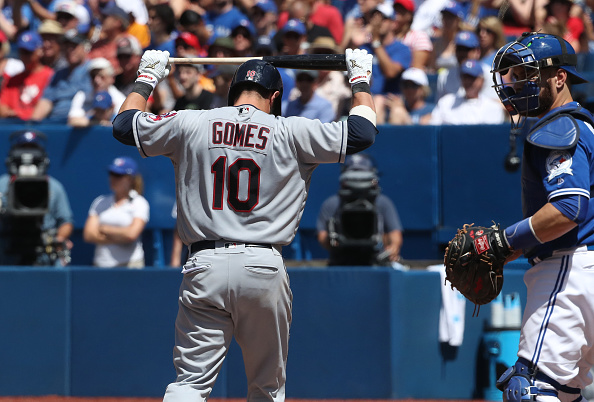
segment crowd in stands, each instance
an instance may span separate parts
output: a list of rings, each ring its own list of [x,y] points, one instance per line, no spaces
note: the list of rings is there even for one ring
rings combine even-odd
[[[346,48],[365,48],[374,55],[372,90],[375,99],[379,124],[450,124],[501,123],[507,119],[493,89],[490,68],[496,49],[523,32],[537,30],[562,36],[571,43],[578,54],[594,51],[594,32],[592,21],[592,0],[178,0],[0,0],[0,118],[65,123],[77,127],[99,124],[109,125],[125,96],[130,92],[143,51],[148,49],[167,50],[172,57],[218,57],[343,53]],[[157,87],[148,105],[149,112],[160,114],[176,109],[205,109],[226,105],[226,93],[234,71],[233,66],[197,65],[175,65],[170,76]],[[283,116],[298,115],[328,121],[345,119],[351,94],[342,71],[301,71],[281,69],[285,90],[283,94]]]

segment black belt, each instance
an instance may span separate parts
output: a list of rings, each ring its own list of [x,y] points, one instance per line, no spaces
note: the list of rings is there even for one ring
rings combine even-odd
[[[203,250],[210,249],[215,249],[217,241],[212,240],[207,240],[203,241],[196,242],[190,245],[189,249],[192,254]],[[220,241],[224,243],[224,248],[232,248],[238,244],[244,244],[245,247],[249,247],[266,248],[271,249],[274,247],[270,244],[256,243],[243,243]]]

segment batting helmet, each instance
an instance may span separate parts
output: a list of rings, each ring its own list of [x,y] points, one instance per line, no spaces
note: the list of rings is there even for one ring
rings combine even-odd
[[[240,65],[233,76],[228,95],[228,105],[232,106],[242,90],[248,84],[256,84],[265,89],[271,91],[279,91],[280,95],[275,100],[272,106],[271,112],[276,116],[281,116],[281,100],[283,92],[283,85],[281,76],[278,70],[270,63],[257,59],[252,59]]]
[[[578,73],[575,67],[577,63],[577,57],[575,51],[569,43],[559,36],[532,32],[523,34],[522,36],[500,48],[493,61],[492,70],[495,89],[504,106],[512,116],[517,114],[524,115],[528,112],[539,109],[540,79],[540,69],[551,67],[561,68],[568,73],[569,82],[573,84],[584,83],[588,81]],[[521,75],[514,83],[504,83],[501,77],[514,67],[522,67],[525,74]],[[513,87],[523,83],[519,92]]]

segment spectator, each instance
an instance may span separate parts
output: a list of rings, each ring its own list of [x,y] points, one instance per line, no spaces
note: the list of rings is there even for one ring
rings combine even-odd
[[[267,36],[261,36],[257,38],[254,50],[254,56],[271,56],[276,54],[276,50],[271,38]]]
[[[129,21],[130,23],[126,33],[135,37],[144,49],[150,45],[151,35],[148,25],[148,12],[146,4],[143,0],[118,0],[115,4],[126,12],[130,16]]]
[[[574,0],[550,0],[546,6],[547,14],[543,28],[543,32],[556,35],[561,37],[570,43],[574,49],[576,53],[582,52],[580,38],[584,33],[584,22],[580,17],[571,15],[570,11],[574,5]],[[580,6],[575,7],[579,9]]]
[[[118,267],[141,268],[145,265],[143,245],[141,239],[142,233],[149,219],[149,205],[147,201],[142,195],[142,179],[138,171],[136,162],[128,157],[117,157],[108,167],[111,194],[98,196],[92,203],[84,228],[83,233],[85,242],[96,244],[93,264],[98,267]]]
[[[142,54],[142,50],[138,41],[133,36],[124,36],[117,41],[116,46],[116,53],[119,65],[120,65],[120,73],[116,75],[114,84],[116,88],[126,96],[132,91],[132,88],[137,77],[137,73]]]
[[[358,47],[371,41],[371,36],[370,27],[368,26],[369,20],[377,10],[382,3],[382,0],[358,0],[356,5],[345,17],[344,32],[342,40],[339,42],[339,48],[343,51],[349,47]],[[389,16],[391,17],[393,13],[393,9],[392,12]]]
[[[312,8],[309,0],[294,0],[289,3],[286,11],[281,12],[278,21],[278,25],[282,30],[288,21],[293,20],[297,20],[303,23],[306,29],[306,42],[310,43],[316,38],[320,36],[334,36],[330,29],[326,26],[318,25],[311,20],[311,16]],[[277,44],[279,39],[278,34],[275,41]],[[342,27],[342,19],[340,24]]]
[[[189,32],[180,32],[175,40],[176,51],[175,52],[175,57],[206,57],[206,52],[200,44],[198,37],[193,34]]]
[[[278,8],[273,0],[258,0],[251,9],[250,16],[254,24],[257,36],[265,36],[269,38],[273,38],[277,31],[278,13]]]
[[[304,54],[307,41],[307,30],[304,23],[296,19],[290,19],[279,32],[282,39],[282,43],[281,54],[292,55]]]
[[[167,51],[172,55],[175,55],[175,35],[174,35],[176,20],[172,8],[166,3],[162,3],[151,6],[148,11],[149,17],[148,25],[150,29],[151,37],[151,42],[147,49]]]
[[[335,121],[334,120],[336,113],[332,107],[332,104],[315,92],[317,85],[316,81],[319,73],[315,70],[301,70],[296,72],[296,87],[299,92],[299,96],[289,102],[283,116],[299,116],[311,119],[317,119],[324,123]]]
[[[392,201],[380,191],[378,173],[370,156],[359,153],[347,156],[339,179],[340,189],[338,193],[325,200],[320,209],[316,225],[318,242],[331,253],[327,265],[383,265],[399,261],[402,242],[402,227],[398,213]]]
[[[493,16],[483,18],[479,22],[478,29],[478,33],[480,45],[480,61],[489,67],[491,66],[497,50],[504,46],[507,41],[503,29],[503,25],[500,19]]]
[[[6,78],[3,82],[0,93],[0,117],[5,118],[10,117],[14,117],[24,120],[30,120],[34,109],[39,101],[44,90],[50,81],[54,71],[49,67],[43,65],[40,61],[42,54],[42,39],[38,33],[31,31],[26,31],[20,35],[17,44],[20,59],[23,61],[25,67],[24,71],[14,76]]]
[[[393,9],[388,9],[378,8],[372,15],[369,24],[371,28],[371,35],[372,42],[364,47],[372,54],[374,54],[373,63],[373,74],[371,84],[371,92],[374,96],[377,116],[377,124],[384,124],[386,121],[386,95],[389,93],[400,93],[400,87],[399,83],[401,73],[410,66],[412,56],[410,48],[397,38],[390,35],[390,28],[392,21],[389,12],[393,13]]]
[[[527,31],[538,31],[542,29],[547,15],[546,5],[548,4],[549,0],[509,0],[505,2],[504,14],[504,25],[511,28],[518,27],[515,31],[519,33]]]
[[[308,25],[317,26],[327,28],[336,42],[340,42],[342,40],[344,33],[344,23],[343,18],[339,10],[334,6],[322,0],[308,0],[309,10],[307,21]],[[315,41],[315,37],[308,38],[309,42]]]
[[[0,176],[0,200],[6,211],[0,219],[0,265],[38,265],[62,267],[70,263],[70,250],[73,244],[69,239],[73,230],[73,215],[67,195],[62,184],[55,178],[47,174],[47,168],[50,162],[45,149],[46,136],[39,131],[27,129],[10,133],[10,148],[6,163],[8,173]],[[27,192],[21,195],[15,183],[24,178],[35,191],[35,202],[26,201]],[[26,216],[22,213],[23,206],[20,201],[24,201],[28,206]],[[26,170],[26,177],[22,177]]]
[[[505,122],[506,116],[504,110],[498,102],[492,98],[484,95],[482,91],[484,83],[484,71],[481,63],[477,60],[467,60],[460,66],[461,81],[463,90],[456,93],[448,93],[438,100],[437,104],[431,115],[430,124],[435,125],[495,124],[501,124]]]
[[[436,30],[440,30],[442,22],[442,17],[441,13],[448,2],[448,0],[423,0],[416,3],[417,7],[411,27],[412,30],[417,31],[421,31],[427,34],[431,37],[435,36],[439,37],[439,34],[436,35]]]
[[[226,106],[228,105],[228,94],[230,85],[237,67],[232,65],[219,65],[215,70],[212,75],[213,80],[215,88],[214,95],[212,102],[209,108],[210,109]]]
[[[68,63],[62,54],[62,50],[61,43],[64,33],[62,26],[57,21],[51,20],[46,20],[39,26],[38,31],[43,41],[42,48],[42,55],[40,60],[42,64],[51,68],[56,71],[67,66]]]
[[[214,98],[214,94],[206,89],[200,84],[201,70],[199,65],[187,64],[189,65],[177,65],[176,70],[179,74],[179,80],[184,92],[183,96],[178,98],[174,106],[174,110],[182,110],[186,109],[195,110],[199,110],[210,109]]]
[[[464,14],[460,5],[455,0],[449,0],[441,11],[442,23],[441,31],[435,40],[432,57],[431,67],[430,71],[438,72],[441,69],[448,69],[456,66],[458,63],[456,56],[456,44],[455,42],[456,36],[460,29],[460,23],[464,18]]]
[[[253,56],[254,44],[254,37],[249,29],[244,26],[240,25],[231,30],[231,36],[234,42],[235,53],[238,57],[242,57]]]
[[[0,31],[0,88],[6,76],[10,76],[20,72],[24,71],[24,66],[21,60],[13,58],[9,58],[8,56],[10,53],[11,48],[10,43],[4,32]],[[10,74],[11,66],[17,66],[18,71],[11,73]]]
[[[121,38],[131,36],[126,33],[130,23],[130,16],[125,11],[114,4],[103,9],[103,14],[104,18],[102,24],[100,37],[96,42],[92,44],[91,49],[88,54],[89,59],[100,57],[104,57],[110,61],[115,71],[119,71],[120,65],[117,56],[117,43]]]
[[[72,30],[73,29],[82,34],[87,34],[90,27],[90,15],[86,8],[82,5],[73,0],[60,0],[55,5],[53,17],[52,19],[56,20],[63,27],[64,31]]]
[[[202,16],[196,12],[189,9],[184,11],[179,18],[180,32],[188,32],[196,36],[199,40],[200,48],[206,50],[210,41],[211,32],[207,28]]]
[[[402,97],[392,94],[388,96],[389,116],[388,123],[396,125],[424,125],[429,124],[431,117],[431,113],[436,105],[425,100],[430,95],[430,89],[427,74],[421,69],[411,67],[403,72],[401,79],[401,89]]]
[[[85,62],[86,58],[86,49],[88,46],[88,40],[82,35],[76,33],[76,31],[67,31],[64,36],[64,53],[68,62],[68,66],[56,71],[50,83],[45,89],[41,98],[34,109],[31,119],[37,121],[47,119],[56,122],[66,122],[68,114],[74,95],[80,90],[90,93],[92,90],[92,86]]]
[[[208,57],[215,57],[219,58],[224,57],[235,57],[235,49],[233,40],[229,37],[220,37],[215,39],[213,43],[209,46],[208,51]]]
[[[413,0],[395,0],[393,5],[395,14],[391,33],[395,39],[399,40],[403,43],[408,46],[412,53],[412,58],[410,66],[422,69],[427,69],[430,64],[433,47],[431,40],[428,34],[422,31],[411,30],[415,9],[415,4]]]
[[[319,71],[316,93],[331,103],[335,115],[335,119],[339,119],[343,116],[347,116],[350,105],[351,91],[345,77],[344,73],[340,71]],[[322,36],[317,38],[313,41],[308,49],[308,54],[336,54],[339,50],[333,38],[329,36]]]
[[[232,29],[239,25],[250,26],[251,24],[249,20],[238,8],[234,6],[232,0],[217,0],[207,12],[205,18],[206,18],[207,26],[213,34],[210,39],[212,43],[217,37],[230,37]]]
[[[440,71],[437,78],[437,99],[438,99],[449,93],[455,93],[461,88],[460,71],[460,67],[466,60],[473,59],[479,59],[480,55],[480,45],[479,40],[475,33],[471,31],[462,31],[457,34],[455,39],[456,49],[456,57],[458,64],[450,69]],[[499,99],[491,87],[492,74],[490,72],[490,66],[480,63],[484,72],[484,83],[483,94],[495,100]]]
[[[118,90],[114,85],[114,71],[110,62],[104,58],[94,58],[87,65],[88,73],[92,81],[93,90],[89,95],[81,90],[76,93],[72,101],[71,107],[68,116],[68,125],[75,127],[85,127],[94,124],[110,125],[117,112],[125,99],[125,95]],[[111,110],[111,116],[107,113]]]

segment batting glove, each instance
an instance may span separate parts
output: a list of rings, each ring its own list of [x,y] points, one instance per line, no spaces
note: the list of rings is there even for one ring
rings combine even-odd
[[[168,51],[150,50],[144,52],[139,65],[136,82],[141,82],[149,84],[154,89],[158,83],[162,81],[170,73],[169,58],[170,55]]]
[[[372,65],[373,55],[367,53],[366,49],[352,49],[348,48],[345,52],[345,56],[347,68],[348,79],[351,87],[358,83],[364,83],[369,84],[372,72]]]

